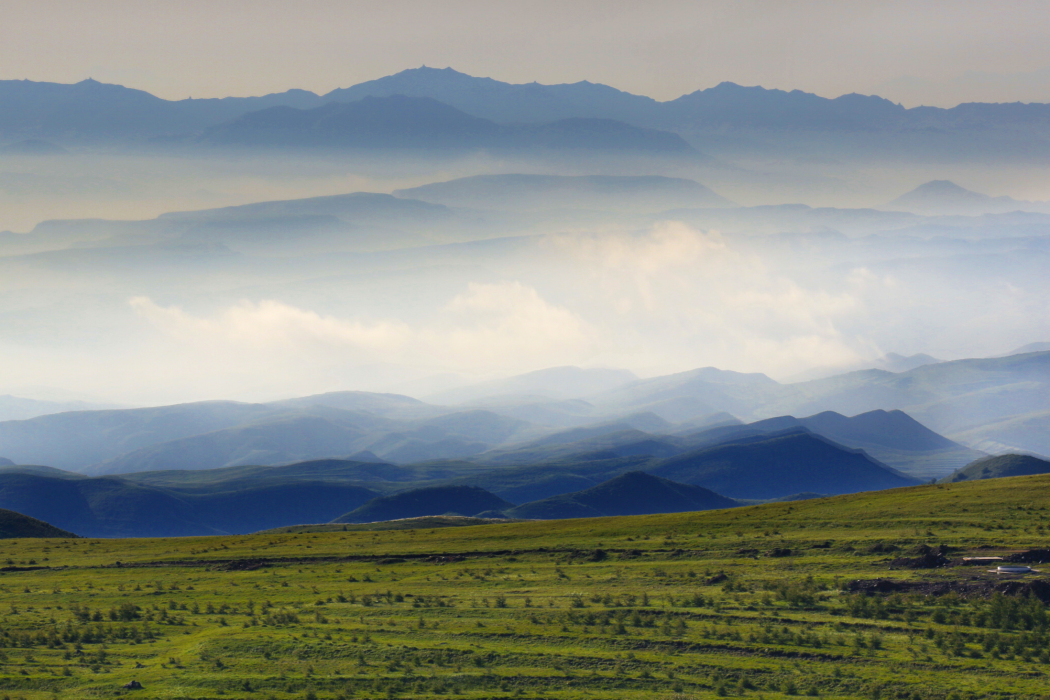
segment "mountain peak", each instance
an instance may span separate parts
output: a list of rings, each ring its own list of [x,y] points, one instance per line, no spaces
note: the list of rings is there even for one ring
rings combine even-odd
[[[930,180],[886,204],[881,208],[927,215],[975,215],[987,213],[1001,213],[1017,210],[1028,203],[1005,196],[995,197],[967,189],[949,180]]]

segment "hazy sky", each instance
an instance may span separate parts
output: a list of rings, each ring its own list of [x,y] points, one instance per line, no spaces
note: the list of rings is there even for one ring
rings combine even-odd
[[[715,2],[672,0],[628,1],[354,0],[0,0],[0,78],[74,82],[88,77],[144,89],[166,98],[261,94],[295,87],[324,92],[424,64],[512,82],[603,82],[628,91],[668,99],[727,80],[743,84],[811,91],[831,97],[850,92],[876,93],[904,102],[949,105],[968,100],[1050,101],[1050,16],[1046,2],[886,1],[751,1]]]

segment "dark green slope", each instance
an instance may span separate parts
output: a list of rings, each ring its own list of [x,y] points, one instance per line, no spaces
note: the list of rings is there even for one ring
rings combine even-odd
[[[31,538],[60,538],[77,537],[77,535],[58,528],[44,521],[10,510],[0,509],[0,539]]]
[[[916,485],[918,481],[880,464],[861,451],[848,449],[804,430],[798,430],[785,433],[756,437],[706,448],[665,460],[646,471],[676,481],[699,485],[731,498],[770,499],[806,492],[829,494],[839,494]]]
[[[1011,454],[989,457],[975,461],[941,481],[950,483],[963,481],[1050,473],[1050,461],[1027,455]]]
[[[346,523],[363,523],[452,513],[469,516],[486,511],[503,511],[515,505],[477,486],[437,486],[402,492],[394,495],[377,498],[354,510],[336,518],[331,522]]]
[[[64,479],[24,473],[0,474],[0,507],[9,508],[52,523],[85,536],[150,536],[216,534],[217,530],[195,525],[190,517],[191,508],[188,503],[170,494],[110,478],[96,479]]]
[[[86,536],[111,537],[182,536],[251,532],[272,527],[328,520],[373,498],[376,492],[355,485],[308,481],[247,486],[233,490],[216,489],[204,494],[199,488],[193,493],[142,485],[114,477],[90,478],[61,478],[32,473],[0,472],[0,507],[12,509]]]
[[[580,492],[565,494],[522,505],[504,512],[508,517],[534,519],[553,519],[683,512],[735,507],[736,502],[702,487],[678,483],[642,472],[630,472]]]

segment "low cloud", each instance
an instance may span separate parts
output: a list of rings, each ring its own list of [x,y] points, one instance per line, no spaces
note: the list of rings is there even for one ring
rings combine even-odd
[[[243,301],[208,315],[194,315],[177,306],[163,306],[144,296],[130,300],[131,307],[167,340],[176,344],[180,352],[196,355],[217,374],[242,372],[247,368],[266,373],[283,372],[299,377],[304,363],[317,373],[344,375],[351,366],[387,365],[422,366],[434,371],[454,371],[475,374],[515,372],[524,366],[534,369],[563,361],[584,362],[594,351],[594,340],[587,324],[566,309],[547,303],[535,290],[516,281],[493,284],[469,284],[464,292],[450,299],[432,319],[415,326],[399,320],[372,321],[324,315],[275,300]]]
[[[740,250],[718,232],[704,232],[679,222],[662,222],[643,234],[554,236],[548,244],[560,254],[575,259],[594,288],[600,290],[623,331],[635,335],[640,331],[652,338],[652,343],[640,338],[631,346],[648,345],[645,354],[653,364],[682,369],[707,364],[740,370],[789,373],[818,364],[846,364],[859,358],[855,344],[838,330],[839,320],[863,312],[863,302],[849,290],[832,291],[806,287],[782,274],[772,271],[758,255]],[[629,357],[619,356],[615,362],[630,363]]]

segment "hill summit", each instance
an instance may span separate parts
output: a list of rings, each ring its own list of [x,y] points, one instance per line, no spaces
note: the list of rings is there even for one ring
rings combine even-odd
[[[995,197],[966,189],[948,180],[934,180],[923,184],[886,204],[884,208],[928,215],[954,214],[973,215],[988,213],[1001,213],[1025,208],[1032,203],[1017,200],[1006,196]]]
[[[698,511],[735,507],[738,503],[705,488],[676,482],[639,471],[624,474],[585,490],[553,497],[525,504],[506,512],[509,517],[536,519],[553,519],[610,516]]]
[[[77,537],[77,535],[55,527],[46,522],[22,514],[12,510],[0,509],[0,539],[41,538],[66,538]]]
[[[1016,454],[1005,454],[986,458],[974,461],[943,480],[948,483],[953,483],[962,481],[1042,474],[1050,473],[1050,461],[1028,455]]]

